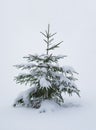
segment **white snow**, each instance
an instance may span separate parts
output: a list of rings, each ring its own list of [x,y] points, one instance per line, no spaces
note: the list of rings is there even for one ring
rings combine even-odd
[[[1,0],[0,3],[0,130],[96,130],[96,0],[82,0],[78,1],[74,0],[39,0]],[[54,50],[54,55],[65,55],[69,56],[64,60],[60,60],[60,66],[67,64],[74,67],[79,74],[78,77],[77,85],[81,92],[80,91],[81,98],[79,98],[75,95],[72,97],[67,96],[67,94],[64,94],[65,104],[61,109],[57,109],[58,107],[50,103],[46,102],[41,106],[42,110],[46,108],[47,112],[43,113],[40,113],[40,110],[37,110],[29,108],[20,107],[14,108],[12,105],[14,101],[18,94],[28,88],[24,86],[16,84],[13,80],[13,76],[17,75],[17,70],[12,65],[17,64],[23,62],[22,57],[28,54],[34,54],[36,53],[41,54],[45,52],[46,44],[43,44],[42,37],[38,32],[45,30],[48,23],[50,23],[52,32],[57,32],[56,41],[65,40],[58,49]],[[51,111],[55,108],[56,107],[55,111]]]
[[[47,71],[47,70],[48,69],[44,68],[39,69],[44,73],[48,72]]]
[[[49,81],[48,80],[47,81],[45,77],[41,77],[40,80],[40,86],[43,88],[49,89],[47,88],[51,87],[51,85]]]
[[[40,106],[39,110],[40,113],[47,112],[54,112],[61,109],[61,107],[53,101],[51,100],[46,100],[41,103],[41,108]]]
[[[60,89],[61,91],[64,87],[64,85],[60,85]]]
[[[13,104],[19,104],[17,102],[19,101],[17,100],[23,99],[24,103],[26,106],[26,107],[30,105],[29,98],[29,94],[32,93],[36,92],[37,88],[36,86],[33,86],[27,90],[20,93],[15,100]]]
[[[64,72],[68,72],[72,74],[73,73],[77,73],[74,69],[73,67],[69,66],[64,66],[62,67]]]

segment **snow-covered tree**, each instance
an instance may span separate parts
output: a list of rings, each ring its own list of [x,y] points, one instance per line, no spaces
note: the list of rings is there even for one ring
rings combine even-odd
[[[51,100],[55,102],[60,105],[64,102],[64,100],[62,96],[62,92],[67,93],[70,95],[72,95],[72,93],[76,93],[79,97],[79,89],[78,91],[76,84],[73,82],[77,79],[75,78],[74,77],[74,73],[78,74],[77,73],[72,67],[66,66],[60,66],[58,62],[59,62],[59,59],[62,59],[67,56],[62,55],[58,55],[56,56],[49,52],[51,51],[59,47],[59,46],[63,41],[60,42],[56,44],[53,44],[54,38],[53,38],[56,33],[51,34],[50,31],[50,25],[48,25],[48,30],[44,32],[46,33],[41,32],[41,34],[45,37],[44,41],[46,44],[47,45],[46,50],[46,54],[39,55],[35,54],[36,55],[31,55],[31,54],[25,57],[24,57],[27,61],[27,63],[25,64],[15,65],[15,67],[22,70],[26,70],[26,72],[22,73],[15,77],[16,83],[24,84],[26,85],[30,85],[30,89],[29,89],[24,92],[19,96],[17,98],[15,101],[14,106],[19,105],[29,106],[33,108],[38,108],[40,107],[42,102],[46,100]]]

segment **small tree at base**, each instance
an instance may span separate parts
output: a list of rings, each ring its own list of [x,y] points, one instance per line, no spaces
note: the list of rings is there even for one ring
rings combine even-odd
[[[59,59],[62,59],[67,56],[59,55],[56,56],[50,53],[50,51],[51,51],[59,47],[59,46],[63,41],[60,42],[56,44],[53,44],[54,38],[53,38],[56,33],[51,34],[50,31],[50,25],[48,25],[48,30],[44,32],[46,33],[41,32],[41,34],[45,37],[44,41],[46,44],[46,54],[38,55],[31,55],[31,54],[23,58],[26,59],[28,63],[25,64],[15,65],[15,67],[22,70],[26,70],[26,73],[22,73],[15,77],[16,83],[28,85],[30,85],[30,89],[29,89],[24,92],[19,96],[17,98],[14,103],[14,106],[20,105],[27,106],[34,108],[39,108],[44,100],[51,100],[55,102],[60,105],[64,102],[64,100],[62,96],[62,92],[67,93],[70,95],[72,95],[72,93],[76,93],[79,97],[79,91],[77,88],[76,84],[74,83],[76,79],[75,77],[74,79],[74,73],[78,74],[77,73],[72,67],[68,66],[59,66],[59,62],[58,64]]]

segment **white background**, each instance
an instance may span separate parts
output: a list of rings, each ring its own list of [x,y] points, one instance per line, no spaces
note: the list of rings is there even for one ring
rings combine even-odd
[[[20,129],[27,130],[33,130],[56,129],[54,130],[60,129],[65,130],[63,129],[70,130],[95,130],[96,128],[95,119],[96,121],[96,111],[95,113],[96,105],[96,57],[96,4],[95,0],[82,0],[78,1],[74,0],[38,0],[40,1],[34,0],[0,0],[0,129],[3,130],[22,130]],[[55,54],[64,54],[69,56],[65,60],[61,61],[61,64],[65,65],[65,64],[73,66],[79,73],[79,80],[77,83],[78,87],[81,91],[81,97],[79,100],[77,96],[75,96],[70,100],[74,107],[71,107],[69,103],[68,107],[61,112],[39,115],[36,111],[29,109],[19,108],[13,109],[12,104],[18,93],[27,88],[16,84],[13,80],[14,76],[19,72],[12,66],[15,64],[22,63],[23,59],[21,58],[31,53],[32,54],[36,53],[40,54],[45,53],[46,46],[42,39],[43,38],[39,32],[44,31],[47,27],[48,23],[52,24],[51,25],[51,30],[58,32],[56,40],[61,41],[59,40],[64,40],[64,43],[60,47],[60,48],[55,51]],[[79,104],[77,108],[75,104],[74,106],[74,102]]]

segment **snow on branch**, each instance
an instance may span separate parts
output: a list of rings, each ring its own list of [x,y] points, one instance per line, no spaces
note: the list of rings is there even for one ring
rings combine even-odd
[[[69,66],[64,66],[63,65],[62,70],[67,73],[72,73],[70,74],[74,73],[78,74],[74,69],[73,67]]]
[[[47,81],[45,77],[41,77],[40,80],[40,88],[46,88],[47,89],[51,87],[51,85],[49,81],[48,80]]]

